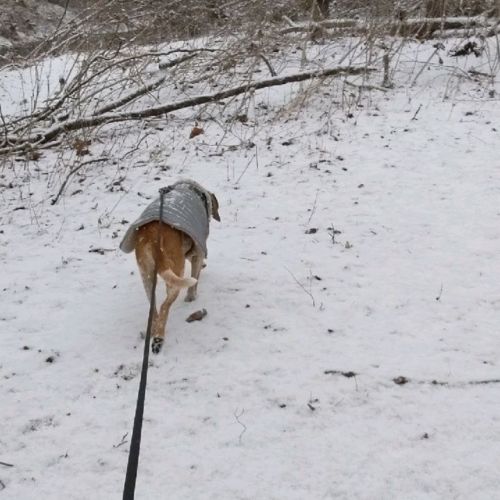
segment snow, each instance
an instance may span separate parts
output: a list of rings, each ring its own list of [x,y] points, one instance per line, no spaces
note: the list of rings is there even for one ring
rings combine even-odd
[[[65,56],[43,60],[32,66],[20,66],[0,73],[0,91],[2,98],[2,113],[7,116],[12,115],[20,115],[24,116],[47,104],[47,97],[56,94],[60,89],[59,78],[66,78],[75,73],[78,67],[78,62],[77,58]]]
[[[190,122],[180,113],[166,121],[153,121],[147,138],[134,148],[147,126],[109,126],[90,147],[94,158],[105,153],[121,161],[90,165],[72,180],[58,204],[49,204],[64,178],[57,160],[74,160],[74,151],[45,151],[40,162],[2,167],[1,260],[0,460],[14,467],[0,466],[1,498],[120,499],[133,419],[148,306],[133,257],[117,250],[128,223],[137,217],[160,188],[182,177],[191,177],[218,195],[222,223],[212,221],[207,266],[202,272],[196,303],[175,302],[168,321],[166,342],[161,353],[151,358],[136,498],[217,499],[490,499],[498,496],[500,440],[498,408],[500,296],[498,286],[498,258],[500,254],[499,165],[500,130],[498,97],[489,97],[490,83],[459,76],[472,64],[484,72],[488,61],[445,58],[444,65],[431,65],[412,87],[415,46],[410,46],[393,78],[397,86],[387,93],[371,92],[357,105],[348,93],[341,104],[332,103],[335,85],[285,114],[276,108],[305,86],[276,88],[256,93],[249,124],[235,124],[230,135],[214,120],[201,123],[206,133],[189,141]],[[209,315],[200,322],[185,323],[187,315],[204,307]],[[418,61],[425,62],[433,47],[419,48]],[[392,379],[405,376],[409,383],[398,385]],[[135,150],[121,158],[127,147]]]

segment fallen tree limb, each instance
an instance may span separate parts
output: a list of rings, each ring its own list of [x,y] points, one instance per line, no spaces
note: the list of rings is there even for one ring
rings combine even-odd
[[[113,123],[134,120],[163,115],[179,110],[204,104],[217,102],[232,97],[257,90],[275,86],[317,78],[323,78],[344,75],[357,75],[375,71],[376,68],[348,66],[341,66],[323,70],[306,72],[267,79],[238,86],[233,88],[210,94],[197,96],[180,101],[135,111],[130,111],[119,113],[106,113],[95,116],[83,117],[57,124],[45,131],[39,132],[25,141],[17,143],[14,147],[0,148],[0,155],[9,154],[14,151],[20,151],[31,147],[35,147],[53,140],[61,134],[66,132]]]
[[[402,20],[383,18],[379,18],[367,20],[351,19],[347,18],[339,19],[331,19],[323,21],[299,24],[295,24],[285,28],[280,31],[281,34],[301,32],[308,33],[318,30],[325,32],[331,30],[335,33],[358,35],[365,34],[371,32],[380,32],[387,33],[393,36],[412,36],[431,37],[436,31],[447,30],[465,30],[475,28],[486,28],[488,33],[494,34],[494,27],[491,21],[483,16],[471,17],[464,17],[432,18],[410,18]]]
[[[290,24],[289,27],[280,30],[280,34],[285,34],[297,32],[307,32],[312,31],[315,29],[333,29],[352,28],[366,24],[365,22],[360,20],[347,18],[348,19],[331,19],[322,21],[314,22],[303,23],[299,24],[295,23]],[[284,17],[287,22],[290,20]]]

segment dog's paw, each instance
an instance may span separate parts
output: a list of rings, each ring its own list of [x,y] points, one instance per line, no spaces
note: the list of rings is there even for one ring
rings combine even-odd
[[[190,294],[189,291],[184,300],[186,302],[192,302],[196,299],[196,295],[194,294]]]
[[[152,341],[152,351],[154,354],[158,354],[160,351],[162,347],[164,340],[163,338],[159,337],[154,337]]]

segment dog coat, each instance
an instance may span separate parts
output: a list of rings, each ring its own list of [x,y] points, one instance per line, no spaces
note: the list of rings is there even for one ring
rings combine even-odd
[[[207,240],[209,232],[210,209],[211,205],[210,194],[194,181],[179,181],[167,188],[168,190],[163,196],[162,222],[187,234],[202,251],[205,257],[207,256]],[[140,227],[150,222],[160,220],[160,196],[145,209],[139,218],[130,225],[120,244],[120,249],[126,253],[134,251],[137,231]]]

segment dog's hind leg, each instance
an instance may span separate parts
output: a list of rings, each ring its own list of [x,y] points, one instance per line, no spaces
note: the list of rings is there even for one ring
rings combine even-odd
[[[170,308],[173,303],[177,298],[182,287],[190,286],[194,280],[190,278],[181,278],[184,272],[184,257],[180,254],[179,258],[167,263],[173,267],[169,267],[159,274],[165,280],[167,295],[159,310],[158,319],[152,343],[152,353],[159,353],[163,344],[164,340],[166,325]]]
[[[167,287],[167,296],[165,300],[161,306],[158,316],[158,320],[156,324],[156,328],[152,342],[152,352],[156,354],[159,353],[162,347],[164,340],[166,323],[168,318],[169,311],[172,304],[176,299],[179,295],[180,289],[175,287]]]
[[[188,289],[187,294],[185,300],[186,302],[190,302],[195,300],[197,296],[197,287],[200,274],[203,264],[203,257],[197,253],[195,253],[190,257],[191,267],[191,277],[197,280],[195,284]]]
[[[196,280],[192,278],[183,278],[185,258],[183,254],[179,253],[176,257],[166,263],[169,267],[160,273],[166,284],[167,294],[166,298],[160,308],[152,345],[152,349],[153,353],[158,353],[163,345],[166,325],[170,308],[172,304],[177,298],[180,292],[181,288],[190,287],[196,285]]]
[[[148,246],[138,246],[136,249],[136,257],[142,280],[148,300],[151,302],[153,295],[153,279],[155,271],[155,264],[149,248]],[[155,306],[153,313],[152,331],[154,331],[158,318],[158,314]]]

